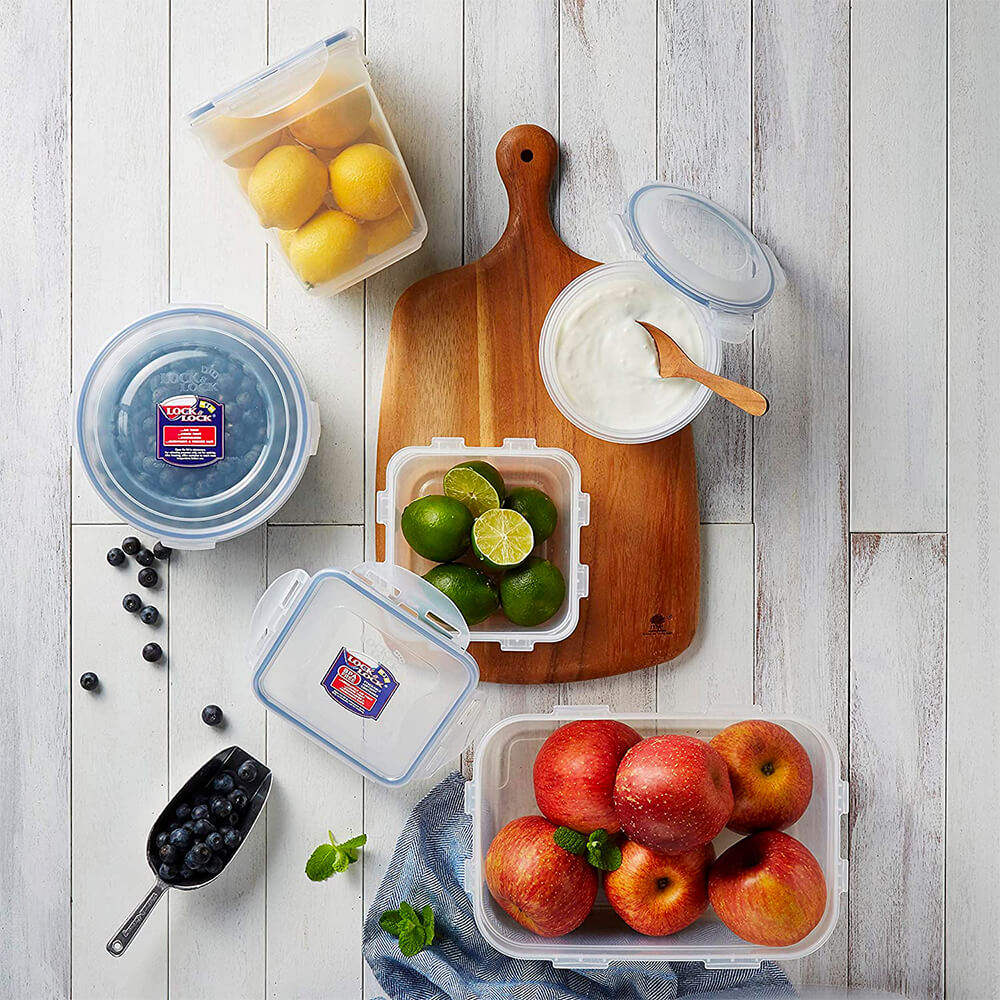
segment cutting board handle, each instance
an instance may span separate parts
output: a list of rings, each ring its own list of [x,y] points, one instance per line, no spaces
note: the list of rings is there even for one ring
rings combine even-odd
[[[496,153],[497,166],[508,195],[509,211],[507,226],[498,246],[510,238],[530,236],[560,243],[551,221],[548,197],[558,161],[558,149],[554,137],[542,127],[530,124],[513,126],[500,138]]]

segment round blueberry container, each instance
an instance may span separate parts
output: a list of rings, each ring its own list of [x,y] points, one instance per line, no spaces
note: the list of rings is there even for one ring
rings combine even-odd
[[[245,533],[274,514],[293,492],[318,444],[319,431],[318,407],[308,397],[302,375],[284,347],[262,327],[241,315],[210,306],[176,306],[142,317],[110,339],[94,360],[82,382],[75,409],[75,436],[84,470],[100,497],[117,515],[136,528],[178,548],[210,548],[221,541]]]

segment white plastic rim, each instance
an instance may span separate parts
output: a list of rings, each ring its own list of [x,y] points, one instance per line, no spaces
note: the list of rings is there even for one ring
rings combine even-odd
[[[705,308],[683,296],[652,273],[647,265],[638,261],[622,261],[598,266],[578,276],[563,289],[551,305],[544,321],[539,340],[539,363],[544,384],[551,400],[567,420],[590,435],[613,443],[640,444],[668,437],[689,424],[702,410],[713,394],[707,387],[699,385],[685,406],[652,429],[634,432],[625,432],[592,421],[578,411],[565,393],[557,375],[555,360],[556,338],[559,322],[565,310],[581,291],[612,276],[633,276],[644,281],[659,281],[674,294],[682,298],[694,316],[702,337],[704,356],[703,368],[718,374],[721,364],[721,353],[717,338],[710,333],[707,312]]]

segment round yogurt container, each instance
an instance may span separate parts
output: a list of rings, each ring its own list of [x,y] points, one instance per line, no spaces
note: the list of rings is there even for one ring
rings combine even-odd
[[[554,404],[570,422],[595,437],[618,443],[644,443],[669,436],[690,423],[713,395],[709,389],[687,378],[660,379],[657,353],[651,336],[638,324],[641,320],[665,330],[695,363],[716,374],[721,369],[723,342],[741,342],[752,332],[754,311],[764,307],[785,279],[774,255],[735,217],[696,192],[664,184],[650,184],[632,193],[624,213],[610,219],[621,252],[639,257],[598,266],[576,277],[554,300],[543,323],[539,343],[539,362],[544,384]]]
[[[294,491],[317,447],[319,434],[318,410],[293,359],[275,338],[252,320],[217,307],[177,306],[144,316],[111,338],[97,356],[83,379],[76,404],[75,437],[84,470],[101,499],[124,521],[176,548],[207,548],[248,531],[272,516]]]

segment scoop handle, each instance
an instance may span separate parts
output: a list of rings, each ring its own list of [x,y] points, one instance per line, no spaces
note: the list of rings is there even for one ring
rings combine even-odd
[[[156,904],[170,886],[158,878],[153,886],[112,938],[106,945],[107,950],[113,957],[120,957],[126,950]]]

